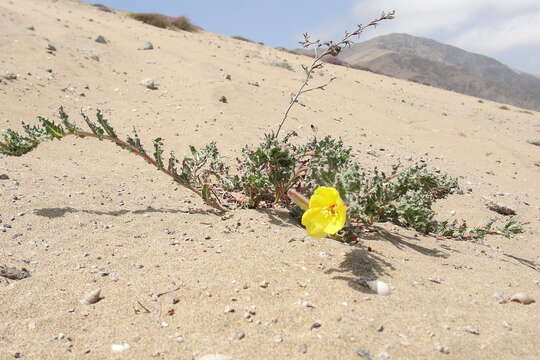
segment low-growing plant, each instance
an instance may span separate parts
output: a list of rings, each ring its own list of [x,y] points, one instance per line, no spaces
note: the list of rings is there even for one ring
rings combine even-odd
[[[476,228],[470,228],[465,220],[438,220],[432,206],[439,200],[461,192],[456,179],[420,163],[404,168],[399,162],[386,172],[378,168],[367,169],[353,155],[352,148],[344,144],[342,140],[328,136],[321,138],[315,137],[298,142],[298,133],[292,132],[279,136],[290,112],[300,96],[309,91],[324,90],[333,78],[324,84],[308,88],[313,73],[322,67],[325,57],[338,55],[342,48],[351,44],[350,37],[359,35],[363,30],[394,17],[394,12],[382,14],[379,18],[346,34],[338,43],[313,41],[304,33],[303,47],[314,46],[317,54],[310,66],[302,66],[305,77],[296,93],[292,97],[275,132],[265,134],[258,145],[243,147],[232,169],[223,162],[216,144],[212,142],[200,149],[190,146],[190,155],[178,160],[172,151],[168,157],[164,157],[164,140],[157,137],[153,142],[153,151],[146,151],[136,131],[124,140],[120,139],[101,111],[97,110],[95,123],[82,113],[83,119],[90,131],[85,131],[72,122],[61,107],[59,111],[59,124],[39,116],[37,125],[23,124],[22,134],[8,128],[0,141],[0,155],[21,156],[31,151],[44,141],[60,140],[69,136],[106,140],[140,157],[163,173],[171,177],[173,181],[198,195],[208,205],[221,213],[239,207],[252,208],[287,207],[293,216],[302,217],[302,222],[313,236],[327,236],[346,242],[357,241],[364,232],[374,228],[375,224],[388,222],[432,236],[465,240],[479,240],[490,234],[510,237],[523,231],[523,225],[515,218],[511,218],[499,227],[495,227],[496,219]],[[309,201],[310,194],[315,194]]]
[[[179,30],[191,32],[196,32],[202,29],[198,26],[193,24],[188,17],[184,16],[172,17],[165,15],[157,13],[130,13],[128,16],[134,19],[153,26],[165,29]]]
[[[175,18],[170,22],[171,26],[184,31],[192,32],[196,32],[200,30],[201,30],[201,28],[193,24],[189,18],[185,16],[180,16]]]
[[[130,13],[128,16],[134,19],[142,22],[146,24],[160,28],[166,29],[170,27],[170,22],[165,15],[160,14],[156,13]]]
[[[114,10],[105,5],[98,3],[94,3],[96,4],[92,4],[92,6],[96,7],[98,10],[109,13],[114,13]]]
[[[274,66],[282,68],[293,72],[295,71],[293,67],[289,64],[287,60],[283,60],[281,61],[275,61],[270,64],[273,66]]]
[[[246,42],[255,43],[256,43],[256,42],[243,36],[237,35],[236,36],[232,36],[232,38],[238,40]]]

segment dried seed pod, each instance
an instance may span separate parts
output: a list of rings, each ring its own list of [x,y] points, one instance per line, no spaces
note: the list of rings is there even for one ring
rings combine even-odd
[[[81,304],[85,305],[89,305],[94,304],[101,300],[102,299],[101,294],[101,289],[97,289],[92,291],[86,294],[80,301]]]
[[[519,293],[516,293],[510,297],[510,301],[515,302],[517,302],[526,305],[536,302],[535,301],[533,298],[526,294],[522,292],[517,292]]]

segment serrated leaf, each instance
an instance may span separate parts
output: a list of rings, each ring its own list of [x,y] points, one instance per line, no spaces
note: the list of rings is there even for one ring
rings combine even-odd
[[[69,121],[69,117],[64,111],[63,107],[60,107],[59,110],[59,116],[62,122],[62,123],[66,128],[69,133],[73,133],[77,131],[77,126]]]
[[[96,115],[97,121],[109,136],[116,139],[117,137],[116,133],[115,133],[113,128],[109,125],[108,121],[103,117],[103,113],[98,108]]]
[[[164,167],[163,162],[162,156],[163,152],[163,142],[162,138],[155,138],[153,142],[155,151],[154,152],[154,158],[156,162],[158,169],[162,169]]]
[[[146,152],[143,147],[137,133],[135,127],[133,130],[133,137],[127,137],[127,143],[136,148],[136,150],[144,154]]]
[[[83,118],[92,132],[99,140],[103,140],[104,130],[100,127],[94,123],[82,112],[81,111],[81,116],[82,114]]]
[[[174,152],[171,151],[170,156],[168,162],[168,171],[174,175],[177,176],[177,170],[176,165],[177,161],[175,157]]]
[[[61,125],[58,125],[51,121],[43,117],[38,117],[38,121],[41,122],[42,126],[47,134],[53,138],[60,139],[64,136],[65,136],[65,132]]]

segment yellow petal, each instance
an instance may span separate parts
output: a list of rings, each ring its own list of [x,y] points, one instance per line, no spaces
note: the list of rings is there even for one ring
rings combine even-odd
[[[314,192],[310,199],[309,206],[311,208],[322,208],[330,206],[336,203],[340,199],[339,192],[335,188],[325,187],[318,187]]]
[[[309,235],[316,238],[324,238],[328,233],[324,231],[328,223],[328,218],[326,210],[319,208],[313,208],[315,209],[310,209],[305,212],[302,217],[302,225],[304,225]]]
[[[346,209],[343,205],[340,212],[340,207],[337,207],[336,215],[328,217],[327,223],[324,229],[324,231],[328,234],[334,234],[341,230],[344,226],[346,222]]]

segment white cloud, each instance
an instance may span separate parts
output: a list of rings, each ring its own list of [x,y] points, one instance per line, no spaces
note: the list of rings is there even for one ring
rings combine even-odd
[[[480,24],[473,26],[466,30],[455,35],[449,42],[457,46],[490,54],[495,54],[515,48],[524,46],[531,47],[540,45],[540,12],[537,13],[525,14],[513,18],[505,19],[493,24]]]
[[[379,15],[381,11],[396,10],[396,18],[364,33],[361,39],[365,40],[372,37],[390,33],[399,32],[431,38],[463,48],[467,50],[496,57],[499,55],[507,59],[513,50],[519,51],[523,56],[523,48],[529,47],[531,56],[540,56],[540,0],[358,0],[350,13],[339,22],[335,19],[313,32],[320,39],[335,39],[342,34],[335,29],[352,30],[358,22],[366,23]],[[537,69],[529,69],[540,73],[540,64]],[[519,59],[519,63],[525,63],[529,60]]]

